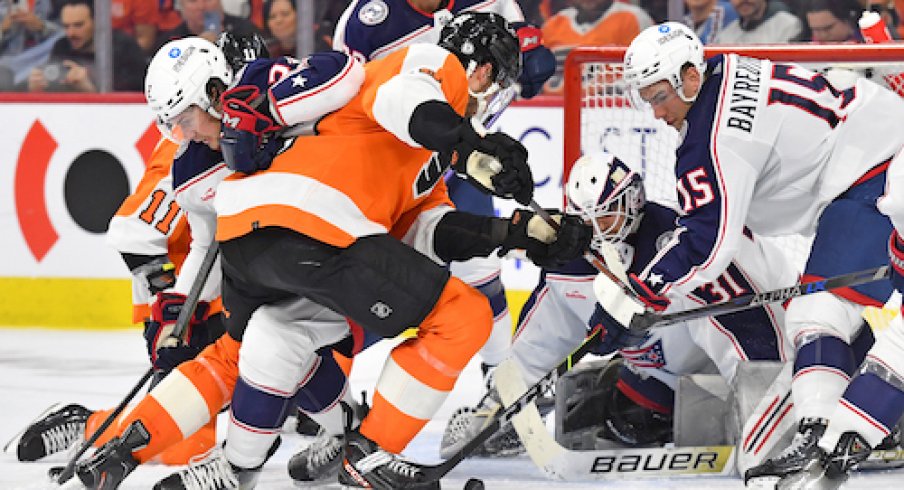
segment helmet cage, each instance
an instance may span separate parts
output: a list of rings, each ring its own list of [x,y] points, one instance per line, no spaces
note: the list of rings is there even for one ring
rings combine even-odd
[[[585,221],[590,223],[594,230],[590,246],[595,250],[601,252],[604,243],[617,245],[625,241],[628,236],[636,231],[642,218],[645,196],[641,176],[612,155],[604,154],[602,160],[597,156],[585,156],[575,164],[567,186],[567,211],[580,216]],[[609,225],[603,230],[598,218],[609,218]]]
[[[492,63],[492,81],[501,88],[512,86],[520,76],[522,67],[520,43],[516,34],[507,21],[500,15],[488,12],[469,12],[458,15],[441,29],[439,45],[454,53],[464,65],[469,76],[479,66],[486,63]]]

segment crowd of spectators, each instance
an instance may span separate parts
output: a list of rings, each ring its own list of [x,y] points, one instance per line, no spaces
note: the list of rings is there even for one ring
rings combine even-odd
[[[113,37],[114,90],[141,91],[143,67],[159,46],[172,39],[194,34],[214,41],[221,32],[256,32],[264,36],[273,55],[295,54],[298,0],[110,0]],[[93,0],[0,0],[0,90],[95,92]],[[696,30],[705,44],[744,44],[806,42],[864,42],[856,22],[864,9],[879,12],[897,40],[904,34],[898,15],[904,8],[904,0],[684,0],[684,22]],[[668,0],[518,0],[528,22],[541,27],[545,44],[561,62],[573,47],[583,45],[627,45],[642,28],[667,19]],[[352,0],[315,0],[315,50],[329,50],[337,21]],[[547,93],[557,93],[562,89],[556,76],[546,87]]]

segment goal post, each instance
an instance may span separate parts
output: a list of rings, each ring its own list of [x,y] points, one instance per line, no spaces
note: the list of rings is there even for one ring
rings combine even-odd
[[[606,149],[643,174],[648,199],[677,207],[674,169],[675,153],[679,140],[677,131],[654,118],[649,108],[635,105],[622,81],[622,62],[626,47],[580,47],[571,51],[564,64],[564,143],[563,182],[567,181],[572,165],[584,153]],[[704,49],[706,57],[730,53],[771,60],[778,63],[795,63],[824,73],[832,84],[842,88],[859,77],[867,77],[904,96],[904,44],[889,43],[885,44],[811,44],[708,46]],[[808,237],[793,236],[780,238],[793,263],[802,271],[809,249]]]

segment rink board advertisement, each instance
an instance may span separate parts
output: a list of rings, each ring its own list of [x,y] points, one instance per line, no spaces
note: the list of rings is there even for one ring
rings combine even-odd
[[[104,240],[107,223],[123,199],[135,188],[145,170],[145,163],[159,136],[140,94],[124,96],[83,98],[68,96],[30,100],[0,99],[4,127],[0,139],[0,225],[0,325],[7,326],[46,325],[77,328],[127,326],[130,318],[130,295],[129,274],[120,257]],[[537,187],[536,200],[545,207],[561,207],[562,150],[562,111],[558,98],[544,103],[509,107],[495,126],[522,140],[530,152],[530,161]],[[519,304],[535,283],[538,271],[531,265],[515,259],[504,261],[503,281],[515,294],[513,303]],[[508,217],[514,206],[508,202],[497,200],[497,212]]]

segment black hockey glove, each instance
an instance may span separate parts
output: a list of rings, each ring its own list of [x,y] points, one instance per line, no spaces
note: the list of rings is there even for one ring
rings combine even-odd
[[[534,186],[531,170],[527,162],[528,152],[520,142],[501,132],[489,133],[481,137],[469,120],[465,120],[459,127],[460,140],[454,149],[456,155],[453,159],[453,168],[459,175],[465,175],[479,190],[504,198],[511,198],[523,205],[528,205],[533,196]]]
[[[221,97],[223,115],[220,143],[224,161],[231,170],[248,174],[267,169],[283,144],[283,139],[275,132],[282,128],[274,122],[272,118],[257,109],[265,97],[261,95],[258,87],[250,85],[236,87],[223,93]]]
[[[185,361],[194,358],[201,350],[212,342],[206,323],[206,319],[210,304],[204,301],[199,301],[183,336],[188,342],[172,337],[176,322],[186,299],[184,295],[176,293],[159,293],[155,302],[151,308],[151,317],[145,324],[144,335],[150,360],[155,368],[162,371],[168,371]]]
[[[597,303],[588,323],[588,327],[591,333],[596,330],[600,330],[593,342],[593,352],[599,355],[606,355],[623,348],[627,347],[638,346],[645,339],[645,333],[636,332],[629,329],[622,325]]]
[[[151,295],[155,295],[160,292],[170,288],[174,285],[176,280],[175,269],[175,265],[169,260],[167,256],[159,256],[150,261],[134,267],[131,272],[136,281],[144,285]],[[134,255],[130,257],[140,257]]]
[[[558,230],[554,229],[539,216],[530,211],[519,209],[514,211],[509,223],[509,229],[499,251],[499,256],[504,255],[512,249],[524,249],[528,258],[540,267],[547,268],[557,268],[582,255],[589,245],[592,229],[576,216],[564,215],[556,210],[551,210],[550,215],[560,223]]]

